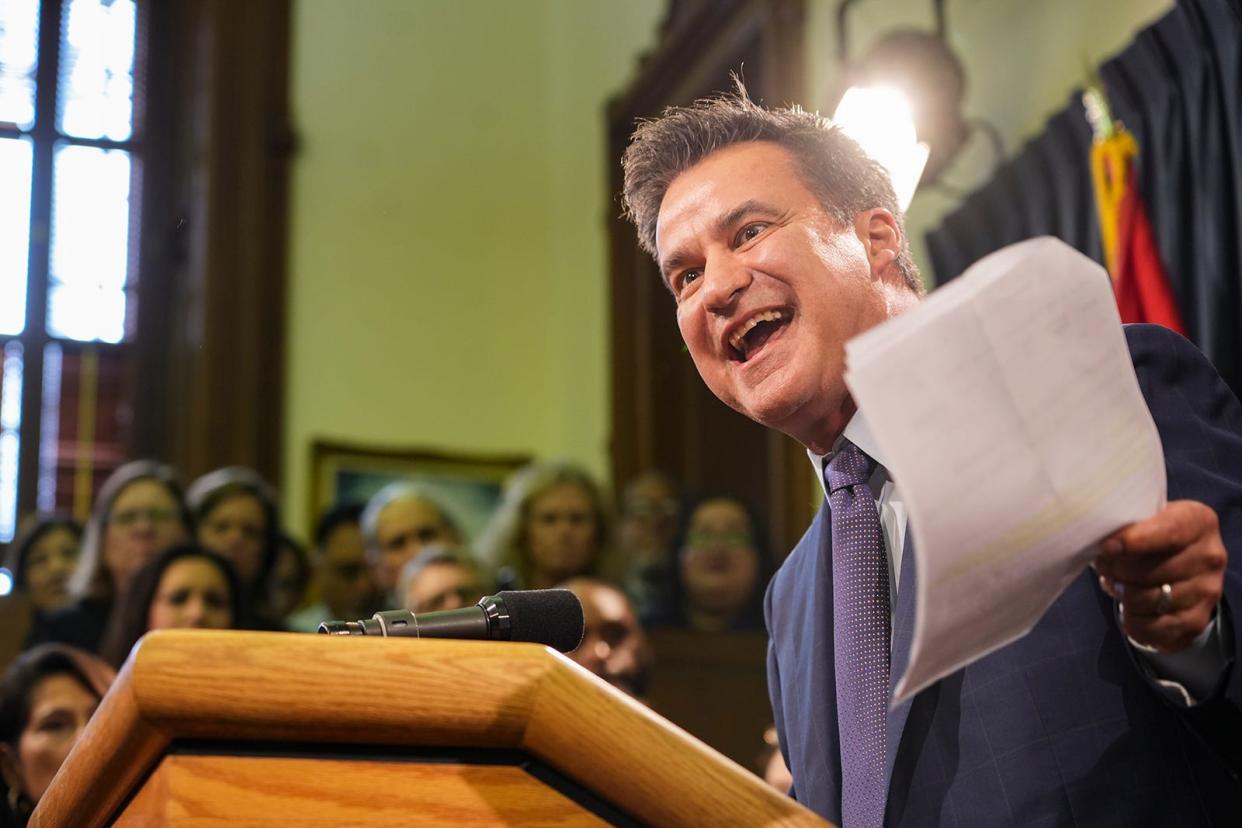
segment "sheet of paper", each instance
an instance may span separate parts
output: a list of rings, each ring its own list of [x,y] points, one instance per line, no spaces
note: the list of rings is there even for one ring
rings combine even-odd
[[[1095,263],[1056,239],[1039,237],[990,254],[911,311],[848,342],[846,382],[869,425],[908,510],[917,570],[916,624],[908,668],[896,687],[894,703],[1029,632],[1063,589],[1084,570],[1101,538],[1126,524],[1153,515],[1166,503],[1165,472],[1159,436],[1139,390],[1106,273]]]

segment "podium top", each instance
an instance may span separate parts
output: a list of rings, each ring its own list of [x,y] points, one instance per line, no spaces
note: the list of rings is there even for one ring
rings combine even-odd
[[[529,644],[439,640],[344,638],[295,634],[177,630],[152,633],[140,641],[34,814],[31,825],[105,824],[148,775],[175,740],[507,749],[528,753],[640,821],[661,825],[745,824],[750,825],[824,825],[821,819],[704,744],[549,648]]]

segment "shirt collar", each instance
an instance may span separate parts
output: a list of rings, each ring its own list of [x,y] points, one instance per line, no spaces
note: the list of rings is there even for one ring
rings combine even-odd
[[[828,454],[820,455],[807,448],[807,454],[815,470],[816,476],[827,498],[828,494],[824,478],[825,465],[839,448],[843,440],[849,440],[870,457],[875,460],[879,467],[886,468],[884,459],[861,410],[857,410],[848,423]]]

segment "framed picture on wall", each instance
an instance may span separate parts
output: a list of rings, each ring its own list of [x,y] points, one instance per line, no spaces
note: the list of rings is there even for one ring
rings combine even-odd
[[[472,455],[411,448],[395,448],[316,440],[311,447],[312,488],[309,515],[312,522],[329,506],[346,502],[364,502],[386,485],[396,481],[410,481],[428,490],[459,522],[469,542],[473,542],[499,504],[504,481],[512,472],[532,461],[528,455]]]

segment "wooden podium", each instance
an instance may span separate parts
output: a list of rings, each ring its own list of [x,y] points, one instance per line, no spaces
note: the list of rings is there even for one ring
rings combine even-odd
[[[272,633],[169,631],[150,634],[139,644],[33,815],[33,826],[156,825],[601,825],[825,825],[822,820],[749,773],[551,649],[530,644],[342,637]]]

